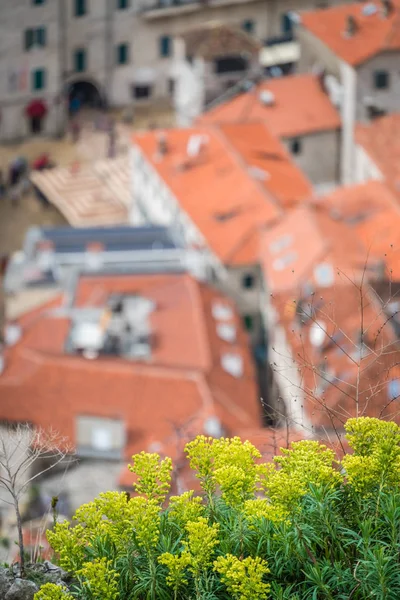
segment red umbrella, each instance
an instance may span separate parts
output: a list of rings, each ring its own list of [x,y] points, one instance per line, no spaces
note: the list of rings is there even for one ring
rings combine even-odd
[[[27,106],[25,110],[27,116],[31,118],[40,118],[44,116],[47,112],[47,106],[45,102],[41,100],[32,100]]]
[[[32,168],[35,170],[41,170],[47,167],[49,163],[49,155],[47,154],[41,154],[32,164]]]

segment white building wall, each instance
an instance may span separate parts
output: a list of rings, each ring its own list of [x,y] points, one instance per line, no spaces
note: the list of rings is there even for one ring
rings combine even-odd
[[[353,182],[354,178],[354,153],[355,149],[354,134],[356,111],[356,95],[357,75],[355,70],[349,65],[342,61],[340,64],[341,78],[341,82],[343,86],[343,99],[341,108],[342,128],[341,165],[341,183],[345,185]]]
[[[384,176],[375,163],[361,145],[357,144],[355,148],[354,183],[363,183],[371,179],[379,180],[383,180]]]

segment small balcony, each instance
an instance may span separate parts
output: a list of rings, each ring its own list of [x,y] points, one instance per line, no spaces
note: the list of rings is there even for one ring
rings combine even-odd
[[[254,0],[150,0],[149,3],[143,2],[140,11],[142,17],[151,20],[163,18],[173,17],[180,14],[188,13],[197,11],[204,7],[209,5],[214,6],[222,6],[247,3]]]

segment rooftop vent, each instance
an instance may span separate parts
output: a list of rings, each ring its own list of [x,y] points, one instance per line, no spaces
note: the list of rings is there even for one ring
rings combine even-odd
[[[99,323],[89,322],[79,322],[73,326],[71,337],[72,344],[75,350],[82,353],[86,358],[95,358],[99,354],[104,342],[104,333]]]
[[[236,329],[235,325],[227,323],[218,323],[217,326],[217,333],[220,338],[225,341],[230,342],[234,342],[236,339]]]
[[[281,257],[275,259],[273,263],[273,269],[276,271],[282,271],[296,261],[298,257],[297,252],[290,252],[285,255]]]
[[[326,335],[325,330],[325,324],[317,321],[312,323],[310,327],[309,334],[309,338],[311,343],[314,347],[319,348],[323,346],[325,339]]]
[[[222,437],[223,431],[221,423],[219,419],[215,416],[211,416],[206,419],[204,423],[204,431],[206,435],[211,437],[218,438]]]
[[[347,15],[346,20],[346,22],[344,34],[345,37],[349,38],[354,36],[358,29],[357,21],[353,15]]]
[[[273,106],[275,103],[275,97],[273,93],[269,90],[264,89],[260,91],[259,95],[259,99],[261,103],[265,106]]]
[[[280,252],[288,247],[292,244],[293,239],[292,235],[288,234],[284,234],[286,235],[281,236],[275,240],[270,243],[269,248],[270,252],[274,254],[276,254]]]
[[[378,9],[375,3],[371,2],[367,2],[362,8],[362,14],[365,16],[371,16],[377,13]]]
[[[314,270],[314,274],[315,280],[318,285],[322,287],[329,287],[333,285],[334,281],[334,271],[332,265],[328,263],[322,263],[317,265]]]
[[[243,360],[241,355],[232,353],[227,353],[222,355],[221,359],[221,363],[224,370],[231,375],[236,378],[242,377],[243,373]]]
[[[202,147],[207,141],[207,136],[201,135],[190,135],[187,145],[187,154],[189,158],[194,158],[198,156]]]
[[[18,342],[21,337],[22,333],[21,326],[17,323],[10,323],[5,326],[4,334],[6,346],[12,346]]]
[[[248,170],[249,174],[254,178],[261,181],[265,181],[269,180],[271,176],[269,172],[256,166],[250,166]]]
[[[220,320],[225,321],[230,320],[234,317],[233,312],[230,306],[219,302],[215,302],[212,307],[212,314],[214,318]]]

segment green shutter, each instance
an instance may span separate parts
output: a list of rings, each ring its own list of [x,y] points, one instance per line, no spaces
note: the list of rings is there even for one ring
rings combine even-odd
[[[37,45],[42,46],[42,47],[46,46],[46,40],[47,36],[46,33],[46,29],[45,27],[41,27],[36,30],[36,41]]]
[[[45,88],[46,86],[46,73],[44,69],[38,69],[32,72],[32,86],[33,90],[41,90]]]
[[[129,0],[118,0],[118,8],[121,9],[127,9],[129,6]]]
[[[126,44],[120,44],[117,48],[117,63],[121,65],[127,64],[128,60],[128,45]]]
[[[75,71],[78,72],[84,72],[86,69],[86,53],[84,49],[80,49],[80,50],[75,51],[74,64],[75,62]]]
[[[26,29],[24,35],[24,42],[25,50],[28,50],[33,46],[34,42],[34,30],[30,29]]]
[[[171,40],[170,36],[162,36],[160,39],[160,55],[163,57],[169,57],[171,53]]]
[[[86,0],[75,0],[75,16],[83,16],[85,15],[87,11],[86,6]]]

